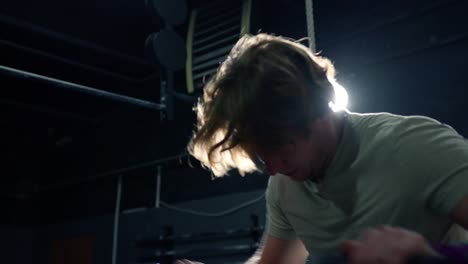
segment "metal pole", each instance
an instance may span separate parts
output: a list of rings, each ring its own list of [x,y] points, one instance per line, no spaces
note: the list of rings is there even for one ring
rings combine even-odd
[[[74,83],[65,81],[58,79],[25,71],[20,70],[6,66],[0,65],[0,72],[19,78],[34,80],[39,82],[48,84],[82,93],[115,101],[127,104],[151,109],[160,111],[166,108],[165,105],[139,99],[110,92]]]
[[[37,33],[62,41],[66,43],[70,43],[84,48],[93,50],[97,52],[106,54],[126,61],[144,66],[150,66],[150,63],[140,58],[128,55],[118,51],[106,48],[99,46],[94,43],[90,42],[57,32],[23,21],[17,19],[6,15],[0,14],[0,22],[2,23],[11,25]]]
[[[115,209],[114,224],[113,240],[112,255],[112,264],[116,264],[117,260],[117,255],[118,235],[119,222],[120,210],[121,193],[122,185],[122,175],[119,175],[117,184],[116,203]]]
[[[56,55],[46,52],[29,47],[20,45],[9,41],[4,40],[0,40],[0,44],[19,50],[30,53],[52,60],[84,69],[90,71],[116,78],[129,82],[141,83],[157,77],[157,74],[155,73],[149,75],[141,78],[134,78],[130,77],[98,67],[78,62]]]
[[[305,4],[306,8],[305,7],[306,12],[306,16],[307,30],[309,41],[309,47],[314,53],[316,52],[315,35],[314,21],[313,10],[313,1],[311,0],[305,0]]]
[[[180,159],[188,156],[188,154],[184,153],[179,155],[164,158],[147,162],[141,163],[126,167],[112,170],[95,175],[86,178],[80,179],[73,181],[67,181],[56,184],[51,185],[40,189],[40,192],[53,190],[56,189],[60,189],[83,183],[97,181],[105,178],[114,177],[120,174],[138,169],[154,166],[165,163]]]
[[[57,110],[52,108],[35,105],[24,103],[13,100],[1,99],[0,97],[0,104],[6,105],[17,108],[29,110],[34,112],[38,112],[50,115],[61,118],[68,119],[73,119],[78,121],[87,122],[93,124],[98,124],[99,122],[97,119],[84,116],[68,112],[62,111]]]
[[[155,206],[157,208],[161,207],[160,206],[160,199],[161,181],[161,166],[160,164],[157,168],[157,176],[156,189]]]

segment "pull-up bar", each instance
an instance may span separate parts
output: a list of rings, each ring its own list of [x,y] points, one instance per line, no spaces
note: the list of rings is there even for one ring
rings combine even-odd
[[[136,106],[150,109],[155,110],[162,110],[167,109],[165,105],[131,97],[118,94],[82,85],[58,79],[25,71],[1,65],[0,66],[0,72],[4,73],[17,78],[34,80],[43,83],[53,85],[57,87],[73,90],[82,93],[111,100],[114,101]]]

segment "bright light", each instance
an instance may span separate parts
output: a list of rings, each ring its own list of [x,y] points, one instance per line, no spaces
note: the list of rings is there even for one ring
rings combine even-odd
[[[335,98],[334,97],[334,102],[329,102],[329,107],[335,112],[341,111],[347,109],[348,101],[349,97],[347,92],[345,88],[336,82],[332,82],[334,88]]]

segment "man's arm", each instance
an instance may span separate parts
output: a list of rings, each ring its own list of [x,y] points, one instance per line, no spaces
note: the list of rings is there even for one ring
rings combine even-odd
[[[308,253],[306,249],[301,240],[286,240],[280,239],[264,233],[261,244],[255,253],[245,264],[271,264],[269,263],[279,264],[283,263],[288,264],[304,264],[307,257]]]

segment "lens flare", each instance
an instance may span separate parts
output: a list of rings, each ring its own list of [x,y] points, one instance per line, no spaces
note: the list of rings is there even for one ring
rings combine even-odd
[[[333,102],[329,102],[329,107],[335,112],[341,111],[347,109],[348,101],[349,97],[347,92],[345,88],[336,82],[333,82],[335,97]]]

